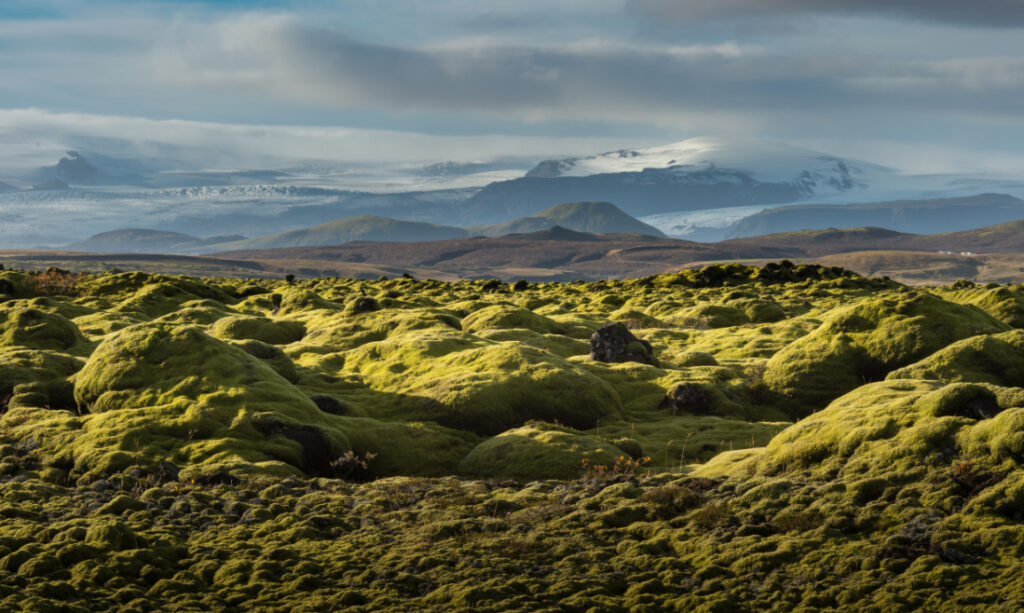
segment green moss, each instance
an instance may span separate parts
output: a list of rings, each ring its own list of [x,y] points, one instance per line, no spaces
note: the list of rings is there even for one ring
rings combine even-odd
[[[733,306],[704,304],[697,306],[679,313],[663,318],[666,322],[692,328],[722,328],[736,326],[750,323],[750,319],[745,312]]]
[[[378,396],[380,416],[391,418],[400,417],[414,421],[431,421],[480,434],[495,434],[533,419],[550,420],[581,428],[591,427],[601,417],[617,415],[622,407],[617,394],[600,379],[550,353],[517,343],[507,342],[481,345],[453,334],[398,335],[385,341],[366,344],[350,352],[345,364],[345,371],[358,374],[377,392],[387,392],[393,396]]]
[[[217,288],[183,278],[165,277],[161,275],[156,275],[146,279],[147,283],[138,288],[135,292],[114,307],[115,311],[142,318],[150,319],[173,313],[187,303],[200,300],[204,298],[224,304],[233,301],[231,297]],[[133,287],[139,279],[125,279],[124,287],[128,288]],[[98,291],[94,287],[91,291]]]
[[[975,336],[951,344],[917,362],[889,373],[886,379],[936,379],[949,382],[959,381],[988,383],[1007,386],[1018,386],[1024,384],[1024,331],[1016,330],[1000,334]]]
[[[182,610],[599,610],[1012,610],[1024,595],[1020,572],[1024,494],[1024,391],[1018,377],[1019,335],[974,307],[957,304],[1000,288],[934,290],[950,302],[836,269],[780,264],[755,269],[733,264],[627,281],[529,284],[510,294],[503,283],[328,279],[284,283],[271,280],[200,280],[158,275],[95,275],[82,280],[80,296],[4,300],[8,307],[71,320],[94,342],[41,350],[28,342],[0,348],[0,434],[0,606],[5,610],[150,610],[171,605]],[[661,365],[596,363],[587,356],[589,335],[604,323],[632,318],[653,345]],[[681,329],[666,320],[702,305],[737,309],[751,324]],[[699,391],[707,416],[663,401],[676,386]],[[286,327],[295,335],[271,338]]]
[[[79,328],[82,333],[89,336],[90,338],[101,337],[134,324],[141,323],[140,319],[123,314],[104,311],[80,316],[72,320]]]
[[[0,348],[0,398],[13,393],[14,387],[21,384],[54,382],[58,384],[82,368],[84,362],[78,358],[54,352],[10,347]]]
[[[302,288],[278,288],[278,294],[281,298],[273,310],[279,315],[284,315],[306,311],[317,310],[331,311],[343,309],[341,305],[325,299],[315,292]],[[269,302],[274,303],[272,295]]]
[[[719,364],[713,355],[707,352],[695,351],[685,351],[679,354],[675,362],[682,367],[707,366],[718,366]]]
[[[564,331],[564,327],[548,317],[536,314],[529,310],[508,305],[500,304],[486,307],[472,312],[462,320],[461,327],[465,332],[477,332],[489,329],[503,329],[518,328],[530,330],[541,334],[560,333]]]
[[[27,275],[20,272],[4,270],[0,270],[0,297],[0,301],[13,298],[30,298],[33,294]]]
[[[85,338],[72,322],[60,315],[34,308],[20,301],[10,301],[0,305],[0,347],[9,346],[18,346],[36,349],[67,351],[84,342]]]
[[[266,318],[246,316],[232,316],[217,320],[211,330],[211,334],[219,338],[241,340],[250,339],[273,345],[288,344],[301,340],[306,333],[305,325],[299,321],[277,320],[271,320]]]
[[[99,520],[92,522],[85,535],[85,544],[101,550],[113,550],[136,549],[145,545],[145,541],[138,536],[129,526],[122,521],[116,520]]]
[[[233,344],[241,348],[250,355],[262,361],[288,382],[296,384],[299,380],[299,375],[295,364],[280,348],[255,340],[245,340]]]
[[[864,301],[838,309],[827,316],[816,330],[779,351],[768,361],[763,380],[767,389],[784,397],[791,404],[787,410],[794,416],[805,415],[826,405],[829,400],[866,382],[884,378],[888,372],[910,364],[958,340],[976,335],[1004,331],[1006,326],[977,309],[946,302],[928,294],[910,293]]]
[[[77,466],[87,465],[96,453],[109,457],[122,449],[135,449],[150,462],[167,457],[195,462],[235,460],[261,461],[275,458],[311,472],[327,471],[326,463],[349,448],[347,440],[330,416],[320,412],[309,398],[268,367],[240,349],[217,340],[192,327],[144,324],[125,329],[100,344],[76,379],[75,396],[80,408],[93,414],[83,420],[81,439],[84,448],[75,459]],[[308,465],[316,454],[321,454],[317,466]]]
[[[459,465],[459,474],[475,477],[508,478],[526,481],[541,479],[569,479],[578,476],[586,465],[611,467],[624,453],[615,445],[553,425],[538,423],[515,428],[488,439],[474,448]]]
[[[973,305],[981,309],[995,318],[1015,328],[1024,328],[1024,295],[1019,288],[1003,287],[987,288],[976,287],[964,290],[948,290],[940,293],[944,298],[957,303]]]
[[[749,297],[726,299],[725,304],[741,310],[752,323],[772,323],[786,319],[787,315],[785,309],[779,304],[773,300],[766,300]]]
[[[478,439],[467,433],[430,424],[385,422],[367,418],[346,418],[338,425],[346,435],[354,452],[363,458],[372,453],[373,458],[368,462],[370,474],[379,477],[398,475],[429,476],[441,476],[455,474],[460,461],[469,453]]]

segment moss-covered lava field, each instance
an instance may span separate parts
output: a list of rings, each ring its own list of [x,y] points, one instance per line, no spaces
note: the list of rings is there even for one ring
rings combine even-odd
[[[652,611],[1018,611],[1024,593],[1024,287],[967,283],[916,289],[828,267],[782,263],[756,267],[726,265],[625,281],[508,284],[496,281],[205,279],[142,273],[0,272],[0,609],[43,611]]]

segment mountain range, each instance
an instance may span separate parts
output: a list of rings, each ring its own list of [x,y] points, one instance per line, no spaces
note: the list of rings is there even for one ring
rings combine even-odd
[[[99,233],[85,240],[65,246],[68,250],[104,253],[184,253],[202,249],[209,246],[245,239],[241,236],[220,236],[203,239],[181,233],[139,228],[131,228]]]
[[[354,218],[373,217],[454,227],[481,234],[531,231],[550,226],[546,220],[521,221],[542,209],[567,202],[611,202],[623,212],[667,235],[706,241],[770,232],[829,227],[877,226],[915,233],[955,231],[1020,218],[1015,198],[1024,196],[1024,183],[1017,177],[956,174],[918,176],[904,173],[872,163],[779,144],[735,139],[695,138],[664,146],[529,162],[524,157],[482,162],[438,162],[400,165],[303,161],[266,168],[206,168],[174,158],[128,158],[86,150],[71,150],[54,164],[15,176],[0,169],[0,212],[6,222],[0,227],[0,248],[78,243],[89,236],[128,227],[180,233],[205,240],[218,235],[269,236]],[[373,237],[373,231],[333,229],[342,240]]]
[[[543,231],[499,237],[474,237],[422,242],[358,242],[329,246],[234,251],[215,254],[220,259],[255,262],[268,267],[286,266],[305,275],[373,275],[385,271],[407,271],[436,278],[486,278],[550,280],[621,278],[657,274],[711,263],[744,260],[767,261],[785,259],[826,262],[858,269],[858,265],[889,271],[910,281],[942,282],[973,277],[989,260],[1013,265],[998,277],[1002,282],[1024,279],[1024,220],[969,231],[930,235],[916,235],[875,228],[829,229],[776,234],[705,243],[632,234],[598,234],[578,232],[557,226]],[[906,267],[883,267],[886,258],[903,258]],[[922,270],[939,267],[930,274]]]
[[[660,231],[629,216],[613,205],[605,202],[583,202],[556,205],[531,216],[492,226],[477,226],[465,228],[421,222],[405,221],[376,216],[358,216],[267,236],[248,239],[241,237],[217,237],[202,239],[179,233],[151,230],[129,229],[101,233],[80,242],[67,245],[65,249],[100,252],[157,253],[207,253],[216,251],[333,245],[357,241],[400,242],[434,241],[475,236],[498,236],[542,230],[558,226],[581,232],[610,233],[632,233],[660,237],[664,236]]]
[[[989,193],[966,197],[847,204],[843,205],[792,205],[764,210],[744,218],[726,227],[725,234],[731,237],[753,236],[802,229],[808,230],[841,227],[876,226],[899,231],[917,233],[940,233],[1006,222],[1024,218],[1024,201],[1009,195]]]

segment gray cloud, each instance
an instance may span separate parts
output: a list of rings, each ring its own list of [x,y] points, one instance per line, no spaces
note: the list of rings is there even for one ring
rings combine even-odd
[[[482,39],[436,46],[406,47],[360,42],[334,30],[312,29],[292,20],[261,17],[223,23],[212,31],[190,32],[163,48],[157,57],[159,79],[195,87],[249,90],[289,100],[329,107],[441,112],[477,111],[528,120],[571,119],[696,121],[729,115],[723,126],[741,116],[767,122],[773,113],[891,112],[995,114],[1020,118],[1024,112],[1024,58],[973,58],[935,62],[883,59],[853,54],[783,54],[733,43],[679,47],[639,48],[600,40],[559,46],[508,46]]]
[[[697,21],[706,19],[781,16],[794,13],[836,15],[878,16],[952,24],[1006,28],[1024,27],[1024,0],[975,0],[968,2],[961,0],[627,0],[627,8],[635,13],[662,19],[685,21]]]

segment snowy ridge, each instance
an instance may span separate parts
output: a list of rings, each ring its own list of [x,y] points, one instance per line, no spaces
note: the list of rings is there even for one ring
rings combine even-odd
[[[787,145],[762,141],[700,137],[654,148],[616,151],[588,157],[546,161],[533,168],[527,176],[540,177],[584,177],[598,174],[659,172],[669,172],[698,181],[706,181],[711,177],[720,182],[727,175],[733,175],[736,180],[746,179],[766,183],[784,183],[794,185],[809,196],[844,192],[869,187],[876,175],[885,175],[893,172],[881,166],[841,158]]]

